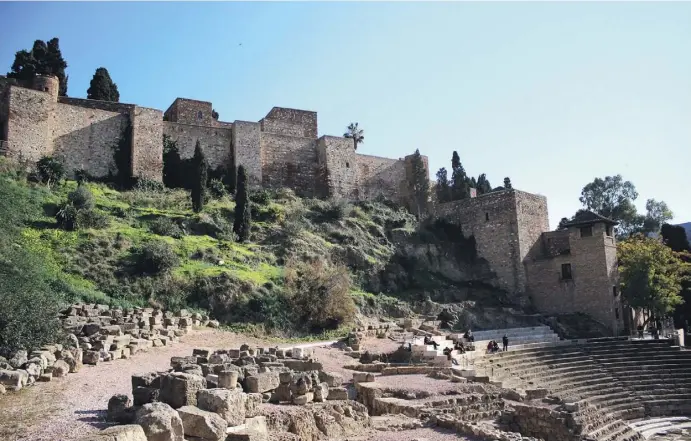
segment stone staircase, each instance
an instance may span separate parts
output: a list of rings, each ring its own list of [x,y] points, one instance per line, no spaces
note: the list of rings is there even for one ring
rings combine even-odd
[[[534,327],[526,327],[486,330],[473,332],[476,348],[485,350],[490,340],[496,340],[501,348],[503,335],[507,335],[509,339],[509,348],[514,349],[521,349],[529,347],[530,344],[554,343],[560,340],[558,335],[548,326],[538,326]],[[463,334],[458,334],[455,338],[462,339]]]
[[[662,435],[670,433],[678,433],[683,430],[691,431],[691,418],[687,417],[663,417],[659,418],[652,418],[628,424],[630,427],[639,432],[646,440],[656,435]]]
[[[492,381],[501,381],[503,386],[518,389],[543,388],[571,405],[583,424],[581,434],[602,441],[617,441],[641,439],[641,435],[622,420],[642,419],[647,416],[691,415],[691,353],[671,346],[668,341],[656,340],[633,341],[625,339],[597,339],[575,344],[568,342],[546,346],[528,348],[490,355],[476,360],[475,368],[478,375],[488,375]],[[589,415],[579,415],[579,409],[594,407],[599,412]]]

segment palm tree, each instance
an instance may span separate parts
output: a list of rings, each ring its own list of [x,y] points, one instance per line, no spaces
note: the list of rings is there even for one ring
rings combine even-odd
[[[358,122],[352,123],[347,127],[347,131],[344,135],[345,138],[353,139],[354,143],[355,150],[357,150],[357,145],[364,142],[364,131],[358,127]]]

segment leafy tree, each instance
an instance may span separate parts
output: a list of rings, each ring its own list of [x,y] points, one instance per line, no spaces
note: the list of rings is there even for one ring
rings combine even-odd
[[[450,201],[450,188],[446,169],[443,167],[438,170],[436,174],[436,185],[435,189],[438,202],[442,203],[445,202]]]
[[[219,118],[219,113],[214,109],[212,109],[212,117],[214,120],[218,120]]]
[[[364,142],[364,131],[358,127],[359,123],[355,122],[350,124],[347,128],[346,132],[343,137],[348,138],[353,140],[355,151],[358,145]]]
[[[452,155],[452,181],[451,186],[452,200],[456,200],[468,198],[470,194],[469,187],[469,181],[466,173],[460,161],[460,157],[455,150]]]
[[[90,83],[90,86],[87,91],[87,99],[115,102],[119,102],[119,92],[116,84],[112,80],[107,69],[103,67],[99,67],[96,71]]]
[[[637,310],[648,310],[657,318],[671,313],[677,305],[682,304],[682,299],[679,295],[682,288],[682,282],[688,277],[690,266],[682,260],[681,255],[663,244],[660,240],[637,234],[625,240],[619,242],[617,249],[622,297],[627,304]]]
[[[654,199],[648,199],[646,202],[646,214],[643,223],[643,232],[648,233],[659,233],[661,226],[674,217],[672,212],[664,201],[657,201]]]
[[[675,252],[682,252],[687,251],[691,252],[691,247],[684,227],[677,225],[671,225],[666,223],[662,225],[660,232],[664,242],[668,246]]]
[[[41,182],[46,184],[49,187],[54,184],[58,184],[65,176],[65,168],[63,163],[57,159],[49,156],[47,156],[40,159],[37,164],[37,173]]]
[[[563,230],[567,228],[566,225],[570,220],[569,218],[563,217],[560,221],[557,228],[559,230]]]
[[[248,189],[248,178],[244,166],[240,165],[238,168],[237,177],[237,185],[235,216],[233,230],[238,237],[239,241],[243,242],[249,239],[251,227],[251,216]]]
[[[14,78],[25,84],[30,84],[36,75],[53,75],[57,77],[59,81],[59,96],[67,96],[67,78],[65,71],[67,64],[63,58],[59,46],[59,38],[54,38],[46,42],[39,40],[35,41],[31,50],[20,50],[15,55],[15,59],[12,65],[11,70],[7,75],[8,78]]]
[[[197,141],[193,158],[193,163],[195,167],[195,172],[196,172],[194,184],[191,192],[192,204],[194,212],[200,212],[203,208],[206,199],[206,195],[208,172],[208,165],[204,154],[201,148],[201,143]]]
[[[513,188],[509,177],[505,177],[504,180],[504,189],[508,190]]]
[[[492,188],[489,182],[486,177],[486,174],[483,173],[478,177],[477,182],[477,191],[478,195],[490,193],[492,190]]]
[[[421,219],[423,214],[427,209],[427,204],[429,196],[429,181],[427,175],[427,170],[420,154],[419,149],[416,150],[412,157],[412,179],[409,183],[409,188],[417,214],[418,219]]]

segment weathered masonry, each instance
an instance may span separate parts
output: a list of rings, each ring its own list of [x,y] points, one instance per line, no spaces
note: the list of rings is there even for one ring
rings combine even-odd
[[[383,198],[401,202],[407,199],[408,183],[412,177],[411,156],[395,159],[357,154],[352,140],[341,137],[318,136],[317,112],[275,107],[259,122],[238,121],[226,122],[214,120],[212,102],[177,98],[165,112],[135,105],[62,97],[58,97],[58,80],[54,77],[37,76],[29,87],[22,87],[0,76],[0,136],[8,156],[32,162],[49,155],[61,158],[70,172],[81,169],[96,177],[104,177],[118,172],[113,156],[114,150],[124,148],[130,151],[129,173],[136,177],[161,180],[163,164],[162,137],[166,135],[176,142],[183,159],[193,156],[195,146],[198,140],[212,168],[245,166],[252,186],[268,188],[290,188],[300,195],[314,197],[342,197],[355,200]]]
[[[462,200],[437,205],[435,215],[461,226],[465,236],[475,236],[478,255],[488,261],[497,277],[499,287],[519,298],[528,299],[541,313],[552,314],[581,312],[589,315],[616,334],[624,330],[622,305],[618,285],[618,273],[616,265],[616,243],[613,233],[614,222],[590,212],[585,212],[572,221],[565,230],[549,231],[547,201],[545,197],[516,190],[504,190]]]

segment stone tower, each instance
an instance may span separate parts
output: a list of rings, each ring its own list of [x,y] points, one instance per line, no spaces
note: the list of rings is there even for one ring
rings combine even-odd
[[[32,84],[32,88],[37,91],[46,92],[51,96],[53,102],[57,102],[58,97],[59,93],[59,80],[56,76],[48,75],[37,75],[34,79]]]

